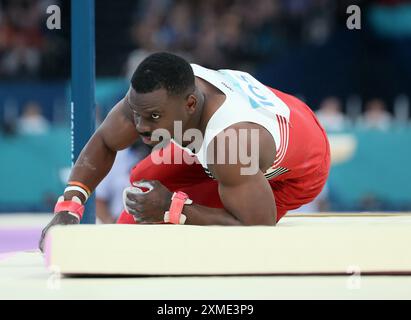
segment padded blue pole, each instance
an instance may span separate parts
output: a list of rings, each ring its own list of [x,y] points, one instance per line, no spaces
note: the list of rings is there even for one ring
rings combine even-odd
[[[71,83],[72,105],[72,119],[71,123],[72,129],[72,164],[78,159],[80,153],[95,130],[95,10],[95,5],[94,0],[71,0],[71,28],[72,76]],[[95,200],[92,196],[87,203],[82,223],[87,224],[94,224],[96,219],[95,216]]]

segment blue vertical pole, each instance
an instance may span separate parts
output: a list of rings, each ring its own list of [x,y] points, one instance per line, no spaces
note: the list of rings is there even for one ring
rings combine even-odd
[[[72,164],[78,159],[80,153],[92,135],[95,130],[95,11],[94,13],[95,5],[94,0],[71,0],[71,29],[72,71],[71,87],[72,99]],[[82,223],[87,224],[95,224],[95,200],[93,196],[88,201]]]

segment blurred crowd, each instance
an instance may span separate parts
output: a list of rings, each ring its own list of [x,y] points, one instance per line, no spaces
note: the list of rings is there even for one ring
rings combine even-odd
[[[67,70],[67,66],[58,62],[67,59],[64,56],[67,52],[68,45],[62,40],[57,32],[49,32],[46,27],[46,8],[52,4],[58,4],[60,1],[42,0],[0,0],[0,79],[29,79],[59,75],[63,75]]]
[[[195,0],[156,0],[152,1],[144,0],[138,4],[132,27],[132,40],[136,50],[131,53],[127,66],[127,74],[131,73],[137,63],[152,51],[163,50],[179,52],[197,63],[216,69],[228,66],[235,69],[250,70],[290,48],[295,43],[320,43],[325,42],[338,20],[339,8],[346,1],[319,0],[261,0],[257,1],[237,0],[211,0],[207,1]]]
[[[121,5],[101,0],[95,7],[105,9],[96,13],[97,42],[99,32],[107,33],[109,28],[115,34],[119,34],[120,23],[129,31],[128,46],[111,45],[106,36],[102,38],[108,45],[97,53],[97,57],[104,54],[113,55],[117,51],[126,51],[114,76],[131,76],[138,64],[150,53],[161,50],[175,52],[196,63],[212,68],[233,68],[252,72],[257,68],[264,68],[265,62],[298,50],[305,45],[322,45],[345,24],[347,16],[345,8],[350,4],[359,4],[363,10],[367,5],[365,1],[305,0],[261,0],[257,1],[237,0],[126,0]],[[67,25],[63,25],[66,33],[46,30],[46,7],[56,3],[61,6],[63,19],[67,19],[69,0],[0,0],[0,79],[37,79],[43,76],[49,78],[68,70],[68,52]],[[358,96],[354,99],[329,95],[320,96],[317,103],[306,102],[313,108],[324,127],[329,131],[342,131],[357,127],[368,129],[387,130],[393,125],[408,123],[410,109],[408,96],[399,92],[397,97],[389,100],[385,97],[373,97],[373,93],[367,97]],[[47,131],[49,118],[42,116],[41,101],[28,101],[26,106],[20,106],[17,116],[2,125],[5,133],[21,132],[38,134]],[[117,23],[106,24],[112,13],[108,7],[121,11],[121,17],[117,16]],[[371,3],[386,5],[388,13],[390,6],[404,2],[400,0],[390,1],[380,0]],[[97,73],[104,73],[104,67],[107,63],[98,64]],[[383,27],[385,20],[377,19]],[[304,91],[291,93],[304,95]],[[124,8],[131,9],[124,13]]]
[[[374,98],[367,101],[364,106],[358,105],[358,112],[353,112],[352,117],[344,111],[344,107],[341,100],[337,97],[331,96],[323,100],[316,112],[317,117],[325,129],[329,132],[341,132],[356,128],[368,130],[377,130],[382,132],[386,132],[394,127],[409,126],[409,113],[410,107],[408,97],[404,96],[400,96],[395,102],[394,108],[395,114],[389,112],[386,102],[379,98]],[[353,105],[348,105],[349,108]]]
[[[384,42],[383,37],[411,36],[411,5],[402,7],[403,0],[356,1],[351,0],[122,0],[116,2],[109,0],[96,0],[96,36],[97,76],[105,76],[130,78],[137,65],[152,52],[169,51],[182,55],[190,61],[213,69],[228,68],[247,71],[259,77],[266,68],[273,86],[279,85],[279,79],[289,77],[291,82],[282,82],[281,90],[307,97],[307,104],[314,109],[320,122],[329,133],[344,132],[356,129],[386,132],[401,126],[409,126],[411,90],[407,91],[402,84],[411,78],[411,65],[408,54],[411,42],[391,45]],[[70,0],[0,0],[0,81],[43,80],[69,79],[70,65],[70,38],[69,15]],[[16,102],[4,101],[0,98],[0,136],[37,135],[48,135],[55,124],[51,111],[34,99],[23,102],[10,113]],[[149,152],[135,146],[119,155],[114,173],[102,184],[97,193],[98,212],[102,222],[113,222],[121,206],[121,195],[114,196],[113,185],[126,185],[129,167]],[[363,33],[348,33],[346,26],[346,8],[352,4],[359,4],[363,12],[369,7],[369,15],[362,15],[364,27],[370,29]],[[46,7],[57,4],[62,7],[63,29],[50,31],[46,27]],[[332,186],[328,186],[309,210],[322,211],[333,209],[328,200]],[[361,201],[361,210],[383,210],[383,204],[374,194],[368,194]],[[332,65],[342,64],[341,69],[333,69],[313,80],[310,70],[316,75],[326,68],[324,58]],[[325,84],[317,79],[329,79],[338,89],[324,90]],[[324,53],[323,57],[310,56],[308,51],[313,47]],[[268,69],[274,62],[280,64],[282,68]],[[297,83],[302,85],[288,90],[290,84]],[[373,39],[373,29],[381,38]],[[113,176],[122,177],[116,183]],[[401,70],[393,62],[396,58]],[[391,23],[395,17],[395,27]],[[389,51],[393,47],[398,51]],[[361,46],[366,41],[368,46]]]
[[[328,96],[320,104],[316,112],[317,117],[324,128],[331,133],[335,133],[349,131],[352,129],[357,129],[387,132],[391,129],[410,125],[409,118],[410,102],[407,96],[401,96],[396,100],[393,108],[388,108],[386,103],[383,99],[374,98],[367,101],[362,105],[355,105],[356,111],[351,113],[346,111],[351,105],[344,105],[342,100],[334,96]],[[28,101],[23,107],[21,113],[15,117],[1,123],[0,128],[0,134],[7,136],[12,136],[16,134],[31,135],[47,134],[53,122],[44,115],[42,106],[37,101]],[[99,117],[97,120],[97,125],[102,121],[105,116],[102,112],[101,108],[97,108],[97,113]],[[395,109],[394,115],[387,109]]]

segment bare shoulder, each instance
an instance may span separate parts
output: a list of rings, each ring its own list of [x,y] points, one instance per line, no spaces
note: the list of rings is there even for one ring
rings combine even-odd
[[[124,149],[133,144],[138,137],[138,134],[134,123],[133,114],[125,98],[124,98],[115,105],[96,132],[102,136],[105,142],[112,150],[120,150]]]
[[[116,120],[122,120],[124,121],[133,123],[134,122],[133,118],[133,114],[131,109],[127,101],[127,97],[125,97],[117,103],[108,114],[107,119],[114,118],[119,118]]]

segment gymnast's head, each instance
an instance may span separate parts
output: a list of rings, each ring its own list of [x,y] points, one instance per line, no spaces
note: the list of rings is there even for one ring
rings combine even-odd
[[[176,121],[180,122],[182,127],[183,132],[186,130],[196,126],[202,106],[204,100],[201,92],[196,88],[193,70],[188,62],[184,59],[176,55],[164,52],[152,54],[142,61],[134,73],[131,80],[131,88],[126,98],[129,105],[133,112],[136,128],[142,137],[144,142],[148,144],[155,145],[156,143],[151,139],[153,131],[157,129],[164,129],[169,131],[172,138],[176,138],[174,130]]]

